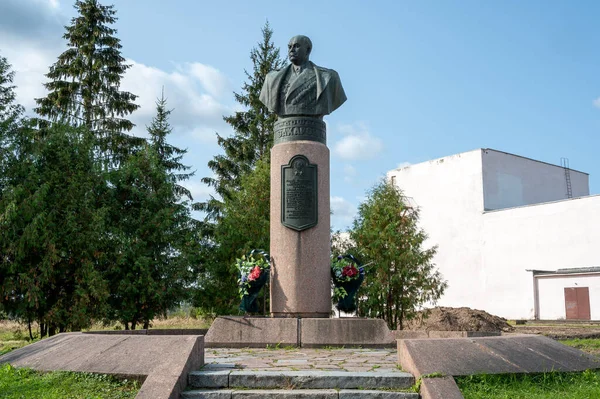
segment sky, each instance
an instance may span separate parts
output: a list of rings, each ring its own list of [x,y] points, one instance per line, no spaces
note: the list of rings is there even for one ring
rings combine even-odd
[[[130,65],[120,87],[139,96],[136,101],[141,107],[130,118],[136,125],[133,133],[142,137],[155,112],[155,102],[164,86],[174,130],[170,142],[189,151],[183,160],[197,172],[186,184],[198,202],[213,194],[199,179],[213,175],[206,163],[220,152],[215,133],[226,136],[234,132],[221,118],[243,109],[233,99],[246,80],[244,71],[253,68],[248,54],[261,40],[261,27],[269,20],[275,45],[285,51],[289,38],[302,33],[313,41],[312,62],[339,72],[348,101],[325,119],[331,158],[331,200],[333,228],[343,230],[351,225],[359,206],[369,191],[389,170],[479,148],[491,148],[554,164],[567,157],[572,168],[590,174],[590,194],[600,193],[600,164],[597,155],[600,144],[600,39],[597,22],[600,15],[600,2],[584,0],[425,1],[304,0],[300,2],[255,0],[206,1],[196,0],[100,0],[104,5],[114,4],[118,20],[114,26],[123,47],[122,54]],[[6,57],[15,69],[18,101],[33,115],[34,99],[45,96],[44,75],[67,46],[61,35],[75,13],[72,0],[0,0],[0,55]]]

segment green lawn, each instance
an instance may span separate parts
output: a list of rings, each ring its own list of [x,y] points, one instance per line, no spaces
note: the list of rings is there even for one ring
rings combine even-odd
[[[454,378],[466,399],[553,399],[557,398],[566,399],[600,399],[600,371],[588,371],[581,373],[561,373],[527,374],[481,375]]]
[[[19,330],[14,329],[12,330],[4,329],[0,323],[0,356],[13,350],[22,347],[32,342]]]
[[[578,338],[576,339],[561,340],[560,342],[564,344],[581,350],[589,353],[596,354],[596,355],[600,354],[600,339],[582,339]]]
[[[139,382],[126,380],[121,381],[109,376],[86,373],[62,372],[39,373],[30,369],[18,368],[5,364],[0,366],[0,399],[23,399],[27,398],[46,399],[126,399],[135,397],[139,389]]]

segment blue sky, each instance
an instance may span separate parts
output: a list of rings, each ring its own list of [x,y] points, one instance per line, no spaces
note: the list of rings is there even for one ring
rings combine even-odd
[[[138,126],[135,133],[142,135],[154,112],[154,102],[163,85],[173,113],[174,143],[189,150],[186,160],[197,172],[188,184],[199,201],[211,193],[198,179],[211,174],[205,164],[219,151],[214,134],[228,135],[232,131],[220,118],[239,109],[232,96],[245,81],[244,69],[250,69],[249,52],[261,38],[260,29],[268,18],[274,33],[275,44],[284,49],[289,38],[299,33],[310,36],[314,45],[311,61],[339,72],[349,101],[326,119],[328,126],[328,145],[331,150],[331,190],[334,228],[342,229],[349,225],[364,194],[390,169],[482,147],[492,148],[555,164],[563,157],[569,157],[571,168],[590,173],[590,193],[600,193],[600,162],[596,161],[600,143],[600,36],[597,29],[600,3],[593,1],[428,1],[272,1],[116,0],[102,4],[114,4],[119,20],[116,25],[125,56],[132,65],[121,87],[138,95],[141,108],[131,117]],[[19,99],[30,111],[34,98],[44,95],[42,76],[66,47],[61,37],[74,12],[71,0],[0,0],[0,54],[8,58],[16,70]]]

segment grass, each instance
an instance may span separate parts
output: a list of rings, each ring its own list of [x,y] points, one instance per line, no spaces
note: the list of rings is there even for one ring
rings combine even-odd
[[[595,399],[600,398],[600,371],[588,371],[580,373],[562,373],[556,372],[537,374],[474,375],[476,376],[456,377],[455,379],[465,399],[552,399],[556,398],[567,399]]]
[[[584,339],[578,338],[576,339],[561,340],[560,342],[564,344],[581,350],[592,354],[596,354],[596,355],[600,354],[600,339]]]
[[[0,366],[0,399],[20,399],[24,398],[51,399],[124,399],[134,398],[139,390],[139,382],[130,380],[118,380],[110,376],[85,373],[64,372],[64,371],[45,373],[36,372],[30,369],[18,368],[6,364]]]
[[[27,345],[32,342],[29,338],[29,334],[26,327],[15,322],[3,320],[5,321],[0,321],[0,356],[13,350]]]

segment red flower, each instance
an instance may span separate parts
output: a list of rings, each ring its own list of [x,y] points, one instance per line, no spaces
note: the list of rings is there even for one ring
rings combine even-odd
[[[352,264],[344,267],[343,267],[342,271],[342,275],[345,277],[349,277],[351,278],[355,276],[359,273],[358,269]]]
[[[248,277],[249,282],[250,281],[253,281],[259,278],[261,274],[261,270],[259,266],[255,266],[250,273]]]

